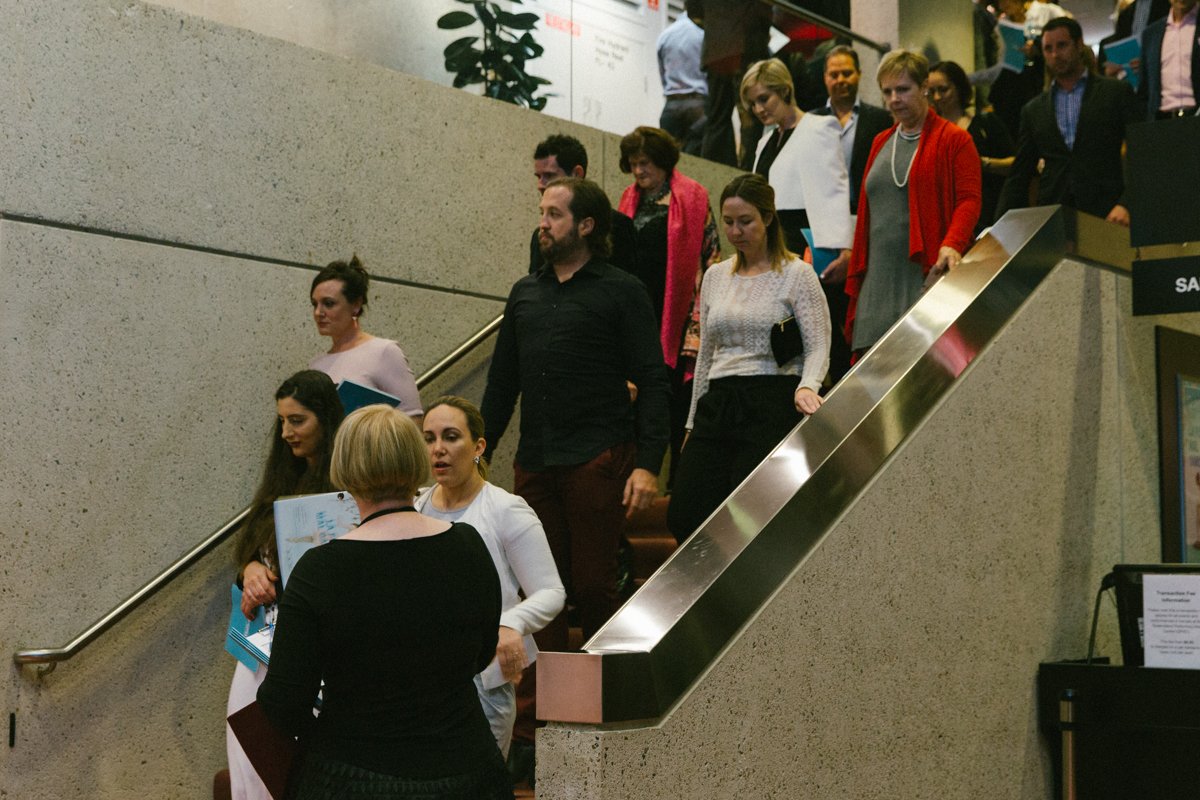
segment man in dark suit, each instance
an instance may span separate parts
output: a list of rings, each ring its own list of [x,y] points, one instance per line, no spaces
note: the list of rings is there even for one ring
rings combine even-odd
[[[839,45],[829,50],[825,57],[824,80],[829,99],[826,105],[812,111],[819,115],[835,115],[843,128],[842,139],[850,183],[850,212],[856,213],[860,188],[871,145],[876,135],[894,125],[892,117],[885,109],[860,102],[858,96],[861,71],[857,52],[849,46]]]
[[[836,116],[842,127],[841,142],[850,182],[850,213],[856,213],[860,189],[872,142],[877,134],[892,127],[893,121],[890,113],[883,109],[857,101],[861,72],[857,53],[849,46],[839,45],[829,50],[825,57],[824,80],[829,99],[827,105],[813,110],[816,115]],[[839,321],[846,319],[849,299],[845,292],[846,266],[848,259],[839,259],[821,274],[820,278],[832,319]],[[850,369],[851,353],[844,336],[834,335],[831,344],[829,375],[831,382],[836,383]]]
[[[1146,117],[1149,121],[1195,114],[1197,107],[1197,91],[1200,87],[1200,41],[1197,37],[1197,0],[1170,0],[1170,14],[1148,25],[1143,36],[1143,54],[1139,95],[1146,105]]]
[[[1106,47],[1112,43],[1136,35],[1141,36],[1149,24],[1165,17],[1170,9],[1170,0],[1133,0],[1119,12],[1115,24],[1114,33],[1100,40],[1100,49],[1098,62],[1103,74],[1109,77],[1120,77],[1121,66],[1107,62]],[[1140,59],[1131,67],[1139,69]]]
[[[1122,151],[1126,125],[1138,120],[1142,112],[1131,87],[1125,82],[1088,74],[1081,28],[1076,20],[1064,17],[1048,21],[1042,35],[1042,50],[1051,80],[1050,87],[1022,108],[1016,158],[1000,198],[997,216],[1009,209],[1029,206],[1029,185],[1041,167],[1036,205],[1060,203],[1128,227],[1129,215],[1124,198]]]

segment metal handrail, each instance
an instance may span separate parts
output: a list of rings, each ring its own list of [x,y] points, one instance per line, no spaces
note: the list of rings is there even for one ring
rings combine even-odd
[[[49,665],[40,669],[41,674],[50,673],[59,662],[69,659],[180,574],[213,549],[238,528],[248,515],[252,507],[248,506],[208,537],[180,557],[170,566],[67,643],[58,647],[18,650],[14,655],[14,661],[18,664],[32,664]]]
[[[785,0],[761,0],[769,5],[778,7],[792,14],[829,30],[838,36],[847,38],[867,46],[883,55],[892,49],[890,44],[877,42],[869,38],[855,32],[851,29]]]
[[[422,374],[416,380],[418,389],[422,388],[445,372],[451,366],[497,331],[505,315],[499,315]]]
[[[19,665],[38,665],[39,674],[48,674],[61,662],[71,658],[216,547],[236,531],[249,514],[253,506],[248,506],[187,552],[130,596],[90,625],[80,634],[59,647],[24,649],[14,652],[14,662]],[[431,367],[416,379],[418,389],[423,388],[483,342],[498,329],[504,315],[499,315]]]

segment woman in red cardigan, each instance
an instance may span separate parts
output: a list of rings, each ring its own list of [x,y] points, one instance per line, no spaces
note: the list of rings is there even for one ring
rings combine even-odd
[[[846,321],[847,335],[856,354],[866,351],[915,303],[927,286],[957,265],[973,240],[973,231],[981,210],[981,177],[979,157],[970,135],[932,110],[927,97],[928,60],[918,53],[899,49],[884,56],[876,74],[886,105],[898,124],[875,137],[865,171],[845,292],[851,297]]]

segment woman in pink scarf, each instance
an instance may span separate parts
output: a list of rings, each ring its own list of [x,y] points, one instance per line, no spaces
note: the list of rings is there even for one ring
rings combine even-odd
[[[618,210],[634,220],[636,251],[636,273],[646,286],[660,325],[660,338],[665,362],[672,377],[671,448],[672,477],[682,443],[691,397],[691,382],[699,340],[697,301],[702,273],[720,251],[717,231],[706,188],[675,169],[681,153],[678,144],[665,130],[642,126],[623,138],[620,147],[620,169],[634,176],[634,183],[624,191]]]

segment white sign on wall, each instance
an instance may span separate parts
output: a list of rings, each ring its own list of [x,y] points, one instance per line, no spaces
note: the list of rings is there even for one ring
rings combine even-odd
[[[1146,574],[1143,578],[1143,607],[1145,662],[1146,667],[1200,669],[1200,575],[1158,575]]]
[[[552,80],[547,90],[557,95],[550,98],[544,110],[547,114],[623,135],[639,125],[657,125],[663,103],[655,50],[656,39],[667,24],[666,2],[653,0],[528,0],[515,8],[538,13],[541,18],[534,34],[546,53],[526,65],[530,73]]]

